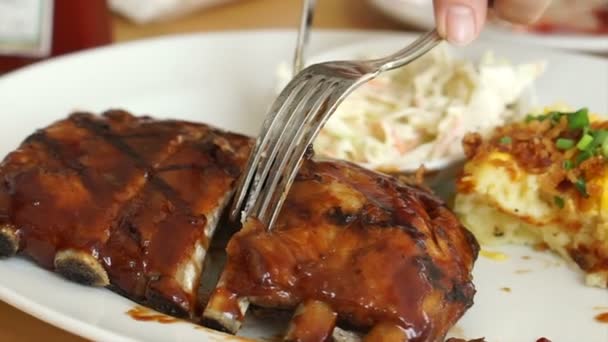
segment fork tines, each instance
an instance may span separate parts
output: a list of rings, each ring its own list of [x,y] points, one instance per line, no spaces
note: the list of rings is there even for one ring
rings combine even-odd
[[[252,216],[257,218],[269,229],[275,221],[280,207],[291,184],[306,150],[328,117],[327,113],[338,101],[340,96],[351,84],[343,84],[323,75],[316,74],[316,69],[323,66],[320,65],[313,69],[309,68],[300,74],[286,87],[272,106],[270,114],[264,123],[261,134],[257,139],[246,168],[246,173],[240,178],[231,215],[234,220],[239,216],[241,206],[245,206],[241,219]]]

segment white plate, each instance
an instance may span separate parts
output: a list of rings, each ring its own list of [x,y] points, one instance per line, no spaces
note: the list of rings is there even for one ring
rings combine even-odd
[[[57,59],[0,78],[0,107],[2,111],[0,130],[0,154],[4,155],[35,129],[62,117],[75,108],[99,111],[112,107],[121,107],[137,113],[202,121],[245,133],[255,133],[274,92],[276,67],[280,62],[290,60],[295,32],[266,31],[224,33],[163,38],[121,45]],[[477,289],[476,303],[453,330],[453,334],[472,338],[484,336],[491,342],[533,342],[542,335],[560,341],[606,342],[608,327],[593,320],[599,306],[608,307],[608,292],[583,286],[581,273],[550,254],[536,252],[524,247],[506,247],[500,249],[510,257],[502,262],[480,257],[474,272]],[[164,324],[133,321],[125,312],[135,304],[104,289],[89,288],[68,282],[20,258],[0,260],[0,299],[46,321],[92,340],[109,341],[232,341],[220,334],[200,329],[189,323]],[[549,70],[539,83],[541,98],[546,103],[564,99],[576,106],[587,105],[598,111],[608,113],[608,62],[600,59],[514,46],[496,46],[480,43],[465,51],[474,57],[489,47],[517,62],[542,57],[549,61]],[[405,45],[412,37],[407,35],[365,32],[318,32],[313,35],[312,53],[358,42],[369,51]],[[249,321],[243,333],[252,336],[271,336],[277,332],[262,327],[261,323]],[[511,293],[501,291],[502,287],[510,287]],[[521,259],[527,254],[531,260]]]
[[[533,45],[600,53],[604,52],[608,52],[608,36],[578,35],[575,36],[562,34],[549,34],[517,33],[496,25],[490,25],[483,31],[482,35],[489,39],[500,39],[504,41],[525,43]],[[411,25],[421,29],[431,29],[435,25],[434,21],[432,1],[428,0],[370,0],[371,4],[392,18],[405,24]]]

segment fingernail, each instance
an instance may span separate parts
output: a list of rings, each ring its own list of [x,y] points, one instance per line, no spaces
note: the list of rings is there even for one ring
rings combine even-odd
[[[452,5],[447,9],[446,24],[446,37],[449,42],[458,45],[465,45],[471,42],[475,38],[476,26],[474,13],[471,7],[464,5]]]

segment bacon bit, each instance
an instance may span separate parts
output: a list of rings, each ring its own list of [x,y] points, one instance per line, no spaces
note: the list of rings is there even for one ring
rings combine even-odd
[[[475,183],[473,179],[470,175],[466,175],[457,180],[456,186],[458,193],[464,194],[471,193],[472,193],[475,188]]]
[[[593,157],[583,162],[579,167],[582,172],[589,178],[593,178],[600,175],[604,172],[605,159],[600,156],[596,156],[598,157]]]

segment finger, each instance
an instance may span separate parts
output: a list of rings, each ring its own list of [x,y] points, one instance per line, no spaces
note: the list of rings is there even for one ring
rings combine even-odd
[[[514,23],[525,24],[529,24],[534,22],[539,19],[551,2],[551,0],[495,0],[494,4],[494,8],[497,15],[500,18]]]
[[[465,45],[477,38],[486,19],[487,9],[487,0],[434,0],[436,24],[439,34],[452,44],[461,45]]]

